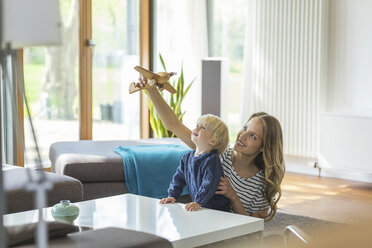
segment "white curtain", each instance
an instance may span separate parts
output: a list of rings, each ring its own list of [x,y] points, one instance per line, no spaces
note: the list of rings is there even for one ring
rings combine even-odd
[[[155,17],[156,21],[155,42],[155,71],[163,71],[158,54],[162,55],[168,71],[173,71],[179,73],[174,78],[180,77],[180,69],[183,61],[183,65],[186,87],[196,76],[196,80],[186,96],[182,105],[182,109],[187,111],[182,122],[190,128],[195,127],[197,119],[201,113],[201,59],[207,56],[207,40],[206,7],[205,1],[197,0],[179,0],[175,1],[165,0],[156,0],[156,12]]]
[[[284,152],[288,155],[317,158],[319,150],[319,121],[321,98],[320,90],[324,75],[326,47],[325,34],[327,15],[327,0],[251,0],[247,22],[244,63],[244,81],[242,97],[242,117],[245,122],[253,112],[264,111],[277,117],[281,123],[284,136]]]
[[[256,0],[251,0],[253,1],[248,1],[247,16],[245,34],[244,55],[243,78],[242,92],[241,119],[242,125],[247,121],[249,117],[253,112],[253,106],[252,79],[254,71],[254,66],[252,57],[254,53],[255,38],[256,22]]]

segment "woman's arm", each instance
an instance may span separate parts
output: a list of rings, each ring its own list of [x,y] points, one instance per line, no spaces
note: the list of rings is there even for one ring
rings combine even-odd
[[[236,213],[246,215],[250,215],[250,214],[246,212],[238,196],[235,191],[232,187],[228,179],[224,176],[225,177],[221,177],[218,188],[217,189],[216,194],[219,194],[224,196],[229,199],[232,207],[233,212]]]
[[[236,213],[244,215],[246,215],[259,218],[265,218],[267,215],[268,209],[266,209],[262,211],[258,212],[255,212],[250,214],[245,210],[239,198],[239,197],[235,196],[237,197],[229,201],[230,202],[232,206],[233,212]]]
[[[251,216],[259,218],[266,218],[268,213],[269,209],[264,210],[259,212],[252,213]]]
[[[221,177],[220,183],[218,189],[215,194],[219,194],[223,195],[230,200],[233,212],[239,214],[256,217],[263,218],[265,218],[267,214],[268,209],[259,212],[251,213],[251,214],[247,212],[246,211],[238,196],[235,191],[232,187],[228,179],[224,176],[225,177]]]
[[[178,118],[174,112],[165,101],[161,95],[156,87],[151,87],[146,89],[147,90],[155,108],[161,120],[166,128],[172,132],[179,138],[188,146],[192,149],[195,149],[195,144],[191,140],[191,130],[184,125]],[[140,78],[136,86],[139,87],[143,87],[147,83],[145,79]]]

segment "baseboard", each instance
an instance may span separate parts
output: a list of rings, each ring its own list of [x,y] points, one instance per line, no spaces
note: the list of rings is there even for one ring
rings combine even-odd
[[[368,173],[364,173],[359,171],[345,170],[341,170],[324,168],[323,170],[322,168],[321,176],[325,177],[334,178],[344,179],[349,180],[361,182],[372,183],[372,174]]]
[[[314,167],[316,159],[291,156],[285,156],[286,168],[286,172],[290,172],[308,175],[332,178],[342,179],[355,181],[362,182],[372,183],[372,173],[342,169],[332,168],[326,168],[321,165],[317,164],[318,167]],[[320,166],[320,171],[319,169]]]
[[[285,156],[286,170],[286,172],[290,172],[315,176],[319,176],[319,171],[317,167],[313,167],[316,161],[316,159],[307,158],[291,156]]]

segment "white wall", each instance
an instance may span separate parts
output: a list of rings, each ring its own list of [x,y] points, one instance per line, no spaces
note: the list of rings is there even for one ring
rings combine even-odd
[[[358,112],[366,111],[372,113],[372,0],[329,0],[328,44],[328,77],[326,91],[326,112],[332,112],[342,110],[350,110]]]
[[[320,146],[319,164],[322,168],[322,173],[324,176],[328,176],[368,182],[372,182],[372,153],[370,152],[372,147],[372,117],[353,115],[349,113],[333,113],[323,113],[321,117]]]
[[[327,176],[371,182],[372,178],[372,157],[370,152],[372,144],[372,31],[372,0],[329,0],[327,50],[327,74],[326,79],[322,86],[322,90],[324,90],[325,104],[322,108],[320,127],[320,143],[319,164],[323,169],[322,175]]]

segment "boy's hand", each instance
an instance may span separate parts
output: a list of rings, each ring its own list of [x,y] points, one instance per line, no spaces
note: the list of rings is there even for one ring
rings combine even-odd
[[[190,202],[186,204],[185,209],[188,211],[198,211],[196,210],[200,209],[201,205],[195,202]]]
[[[145,87],[147,84],[147,78],[145,78],[145,77],[141,75],[137,82],[135,84],[136,87],[141,88]]]
[[[161,204],[174,203],[175,203],[176,199],[173,197],[170,197],[166,198],[162,198],[159,203]]]
[[[163,85],[157,83],[156,85],[154,81],[155,80],[149,80],[145,77],[142,75],[141,75],[137,82],[134,83],[134,85],[136,88],[140,88],[140,89],[144,88],[148,91],[154,89],[156,89],[156,87],[150,87],[148,86],[153,86],[155,85],[161,88]]]

